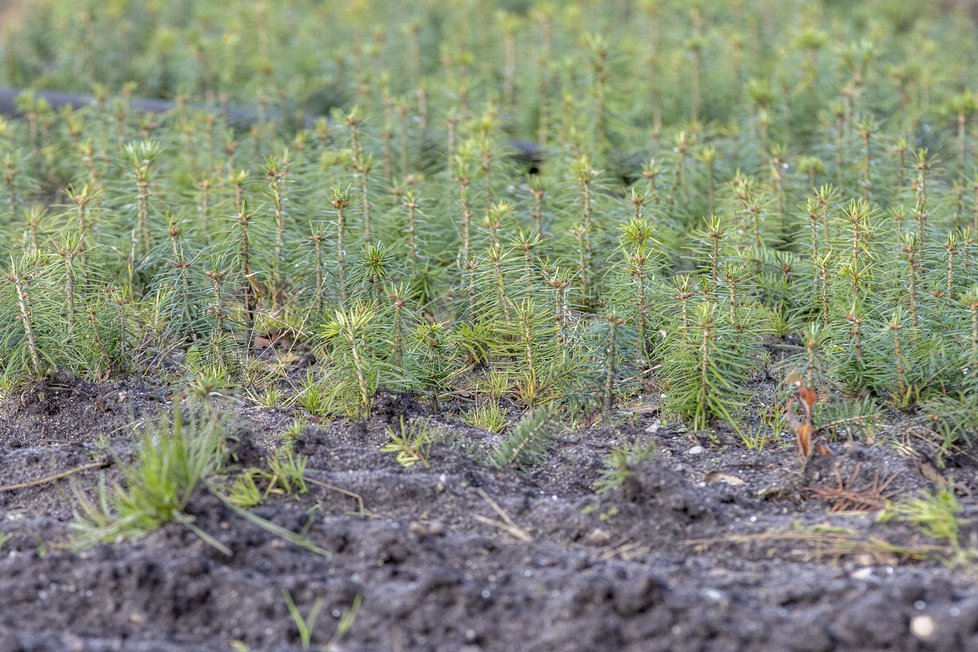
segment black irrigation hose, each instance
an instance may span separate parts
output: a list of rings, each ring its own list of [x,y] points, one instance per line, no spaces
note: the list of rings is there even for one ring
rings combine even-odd
[[[46,90],[33,91],[36,98],[45,100],[55,111],[67,106],[76,109],[95,106],[97,102],[93,96],[85,94]],[[193,110],[223,114],[227,120],[229,126],[236,128],[247,128],[258,121],[258,111],[237,107],[226,108],[202,105],[188,105]],[[19,108],[17,98],[27,91],[23,89],[0,87],[0,114],[14,118],[23,117],[25,112]],[[132,98],[129,105],[137,111],[156,114],[166,113],[176,108],[177,103],[170,100],[146,98]],[[271,115],[274,120],[278,115]]]
[[[205,105],[188,105],[191,110],[209,112],[222,115],[226,120],[228,125],[236,129],[247,129],[259,121],[258,111],[240,107],[220,107]],[[97,102],[93,96],[84,94],[47,90],[33,91],[36,98],[45,100],[55,111],[67,106],[76,109],[95,106]],[[536,142],[525,140],[513,140],[508,143],[513,151],[513,158],[526,166],[531,173],[535,173],[544,156],[544,151]],[[23,117],[24,113],[18,106],[17,98],[27,91],[18,88],[0,87],[0,115],[17,118]],[[129,103],[131,108],[141,112],[157,114],[166,113],[176,108],[177,103],[171,100],[144,98],[132,98]],[[307,116],[305,123],[310,127],[317,119],[313,116]],[[279,114],[270,112],[268,119],[277,121]]]

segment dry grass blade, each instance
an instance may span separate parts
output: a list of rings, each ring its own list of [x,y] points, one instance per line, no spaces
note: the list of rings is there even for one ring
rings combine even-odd
[[[496,527],[505,531],[516,539],[528,543],[533,542],[533,537],[525,530],[519,527],[511,518],[486,492],[481,489],[475,489],[479,495],[502,520],[498,521],[478,514],[474,515],[475,520],[488,525]]]
[[[12,484],[4,486],[0,486],[0,493],[14,491],[39,486],[73,476],[80,473],[90,470],[105,468],[110,463],[107,459],[101,461],[79,466],[54,474],[30,481]]]
[[[816,433],[829,433],[834,432],[845,427],[857,425],[864,425],[867,423],[879,418],[879,414],[873,413],[874,414],[858,415],[836,419],[819,425],[815,430]]]
[[[354,499],[358,505],[358,511],[354,514],[366,517],[372,514],[365,509],[365,503],[361,494],[318,480],[311,478],[306,475],[306,481],[312,484],[347,496]]]
[[[620,559],[625,561],[629,561],[647,556],[651,551],[650,547],[641,542],[629,539],[625,539],[604,549],[597,558],[602,561],[609,561],[615,559]]]
[[[291,543],[296,546],[307,551],[323,557],[329,558],[331,553],[315,544],[301,534],[296,533],[236,505],[210,486],[211,493],[236,514],[273,535]]]
[[[829,511],[833,512],[854,511],[858,512],[883,510],[888,500],[895,494],[886,490],[895,479],[898,474],[894,473],[881,481],[879,471],[875,471],[872,481],[862,486],[857,486],[862,466],[861,462],[855,466],[848,479],[843,478],[837,464],[833,469],[836,480],[835,486],[814,488],[807,488],[815,497],[832,503]]]
[[[832,526],[820,525],[783,530],[687,540],[685,543],[701,552],[713,546],[734,544],[753,545],[772,544],[763,554],[771,556],[784,556],[783,545],[803,544],[789,551],[802,561],[811,562],[829,560],[836,561],[848,557],[859,557],[868,559],[873,563],[894,563],[901,560],[920,561],[947,555],[950,550],[945,546],[929,544],[899,545],[874,536],[864,536],[850,529]]]

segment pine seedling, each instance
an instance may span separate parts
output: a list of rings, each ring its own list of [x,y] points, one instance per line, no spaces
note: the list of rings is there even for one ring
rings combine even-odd
[[[216,336],[222,336],[235,330],[235,325],[232,319],[233,311],[233,304],[226,290],[226,285],[228,274],[223,260],[215,260],[205,275],[209,282],[211,293],[211,303],[207,306],[206,311],[211,317],[211,335]]]
[[[753,275],[747,265],[727,260],[723,267],[721,294],[718,294],[718,299],[725,299],[728,317],[728,321],[738,330],[745,330],[758,320],[754,316],[763,309],[754,296],[753,287]]]
[[[867,351],[868,344],[864,327],[866,317],[860,302],[854,300],[845,312],[844,317],[845,324],[841,329],[844,334],[840,334],[837,339],[842,343],[833,356],[833,374],[836,380],[842,383],[851,391],[863,391],[873,384],[868,374]]]
[[[388,317],[385,322],[390,323],[392,334],[393,363],[395,368],[403,368],[406,356],[407,347],[405,334],[418,320],[408,287],[402,283],[389,285],[386,291],[386,295],[388,306],[387,311]]]
[[[408,468],[419,462],[425,467],[429,466],[431,449],[435,439],[434,433],[427,420],[408,423],[402,414],[399,421],[399,429],[388,426],[386,430],[389,440],[380,450],[385,453],[393,453],[397,462],[403,467]]]
[[[705,429],[716,419],[721,419],[738,428],[734,414],[745,405],[747,398],[745,387],[754,370],[756,362],[756,335],[737,330],[723,320],[716,310],[716,304],[704,301],[696,304],[692,316],[692,321],[686,329],[676,328],[668,337],[663,354],[661,373],[667,388],[666,406],[670,411],[690,420],[693,428],[699,430]]]
[[[636,216],[623,226],[620,241],[620,247],[627,266],[627,276],[629,295],[625,302],[626,306],[634,306],[635,311],[631,321],[639,339],[639,357],[638,364],[641,369],[648,369],[650,357],[649,345],[650,341],[650,314],[654,307],[650,294],[650,284],[658,261],[655,248],[658,243],[654,238],[652,224],[640,216]]]
[[[787,229],[784,185],[785,175],[788,167],[786,147],[779,143],[772,145],[770,156],[769,166],[772,189],[776,202],[778,233],[778,242],[785,242],[789,240]]]
[[[440,412],[440,394],[449,388],[453,373],[457,371],[459,366],[449,332],[442,322],[422,323],[415,328],[410,356],[411,368],[419,390],[428,393],[431,399],[433,409],[436,414]],[[474,339],[461,334],[465,326],[460,324],[457,332],[451,332],[452,339],[459,340],[466,339],[470,344]],[[481,346],[476,343],[470,351],[477,356],[481,353]]]
[[[968,139],[967,134],[968,123],[978,112],[978,97],[973,91],[965,91],[951,98],[947,108],[954,115],[957,125],[957,138],[958,172],[959,176],[963,176],[966,169]]]
[[[255,266],[253,253],[254,243],[253,223],[254,213],[248,209],[248,203],[244,200],[233,224],[232,239],[236,246],[236,264],[238,276],[241,280],[240,292],[241,296],[241,302],[245,307],[247,320],[246,327],[249,332],[254,326],[259,297],[263,294],[257,281],[258,272]]]
[[[911,400],[911,387],[907,378],[907,358],[901,333],[904,326],[904,311],[898,306],[893,312],[886,328],[890,335],[892,343],[893,365],[892,369],[895,382],[894,402],[901,407],[907,407]]]
[[[570,309],[568,299],[568,291],[570,284],[570,276],[556,266],[546,265],[543,270],[544,281],[552,296],[552,318],[556,328],[557,343],[563,348],[569,336],[570,320]]]
[[[722,227],[719,216],[713,215],[706,219],[702,229],[694,232],[693,236],[696,241],[696,247],[695,252],[705,269],[708,281],[701,284],[704,296],[709,297],[718,289],[721,273],[721,268],[725,252],[723,247],[725,231]]]
[[[586,303],[590,303],[594,297],[593,278],[593,251],[591,239],[594,227],[592,211],[594,183],[598,176],[598,171],[592,168],[590,160],[586,155],[578,158],[572,163],[572,175],[579,188],[581,196],[581,222],[572,229],[572,234],[578,241],[578,268],[582,294]]]
[[[92,232],[94,225],[91,213],[91,205],[97,202],[100,198],[100,192],[90,190],[87,184],[78,189],[70,185],[65,191],[66,197],[75,207],[75,224],[77,231],[77,247],[82,254],[86,255],[87,249],[91,246]]]
[[[369,190],[369,174],[373,166],[373,158],[365,152],[362,145],[361,129],[365,121],[358,108],[354,108],[345,118],[347,126],[350,132],[352,153],[351,165],[357,179],[362,203],[363,235],[365,245],[369,246],[372,242],[371,225],[371,206]]]
[[[672,215],[679,200],[686,197],[686,177],[685,172],[687,155],[695,143],[695,138],[690,130],[684,129],[676,133],[673,149],[676,154],[673,168],[672,185],[666,207],[666,215]]]
[[[538,407],[526,413],[492,452],[489,458],[489,463],[497,468],[510,467],[525,469],[541,461],[550,447],[556,428],[556,417],[548,407]]]
[[[915,164],[917,172],[913,185],[915,196],[914,218],[917,226],[917,233],[920,239],[920,250],[926,250],[926,236],[929,214],[927,209],[928,205],[928,186],[929,176],[934,167],[934,161],[926,148],[920,148],[915,152],[916,160]]]
[[[42,361],[35,330],[36,313],[33,307],[29,285],[36,275],[25,272],[25,265],[16,266],[11,258],[11,268],[5,279],[14,289],[13,301],[8,302],[16,306],[15,317],[11,314],[12,321],[21,325],[22,335],[9,329],[2,341],[6,353],[3,357],[5,361],[4,371],[9,374],[19,358],[24,360],[28,379],[36,381],[42,377]],[[19,355],[14,354],[16,350],[24,351]]]
[[[630,443],[623,443],[612,449],[611,453],[604,461],[604,467],[599,472],[599,478],[595,481],[593,486],[596,494],[601,495],[621,486],[630,478],[635,475],[635,466],[652,459],[655,452],[654,441],[642,442],[639,438]]]
[[[351,265],[349,280],[351,295],[354,299],[364,299],[371,300],[378,305],[383,303],[383,293],[385,287],[399,277],[401,273],[396,261],[396,253],[384,243],[368,244]]]
[[[939,292],[939,297],[946,303],[953,301],[955,298],[955,283],[956,263],[964,248],[963,244],[964,238],[962,233],[953,230],[948,232],[943,246],[945,262],[945,279],[943,291]]]
[[[417,236],[418,226],[417,222],[419,203],[415,192],[413,189],[406,192],[403,199],[404,205],[408,212],[407,233],[408,250],[412,268],[415,269],[419,266],[419,257]]]
[[[887,510],[880,517],[881,521],[897,520],[906,522],[917,528],[923,535],[942,542],[949,546],[952,555],[948,563],[955,564],[969,562],[976,554],[974,550],[966,548],[962,541],[961,527],[964,522],[959,516],[964,509],[956,497],[953,483],[948,483],[935,492],[925,494],[919,497],[906,499],[888,506]]]
[[[36,204],[25,211],[23,215],[24,224],[27,228],[24,238],[28,244],[27,250],[27,254],[31,256],[38,256],[40,253],[40,248],[41,232],[47,219],[49,214],[47,208],[41,205]]]
[[[798,158],[797,167],[799,172],[807,177],[811,189],[817,189],[818,178],[825,173],[825,165],[824,161],[816,156],[806,155]],[[809,216],[812,212],[811,207],[809,209]]]
[[[521,227],[518,230],[514,240],[513,247],[514,251],[521,255],[523,262],[523,274],[522,283],[528,284],[532,284],[535,278],[535,260],[534,251],[542,244],[542,240],[538,232],[534,231],[528,231]]]
[[[868,202],[871,197],[873,188],[872,183],[872,176],[873,163],[871,145],[872,138],[879,131],[879,125],[873,116],[869,115],[859,116],[855,122],[855,130],[861,141],[863,152],[862,160],[860,164],[861,178],[860,182],[862,199]]]
[[[697,152],[696,159],[705,166],[707,189],[707,210],[712,213],[716,209],[715,202],[715,197],[716,191],[715,187],[716,183],[715,179],[716,173],[715,167],[719,156],[719,152],[715,147],[709,146],[705,146]]]
[[[136,225],[133,235],[133,250],[140,256],[148,256],[153,246],[153,241],[151,229],[151,200],[153,193],[152,184],[157,164],[163,153],[163,149],[158,143],[151,141],[139,141],[125,145],[125,152],[129,160],[131,173],[134,179],[136,188]]]
[[[532,219],[540,239],[543,240],[546,236],[546,232],[544,228],[544,212],[546,187],[543,181],[539,175],[535,175],[530,178],[529,183],[529,189],[533,198]],[[975,195],[978,196],[978,190]]]
[[[337,267],[337,289],[341,302],[345,302],[347,298],[346,289],[346,237],[347,233],[346,212],[352,201],[352,192],[350,188],[342,189],[333,186],[330,192],[329,202],[336,212],[336,250],[335,254]]]
[[[466,140],[452,162],[452,168],[459,191],[460,215],[459,227],[460,237],[460,246],[457,260],[460,268],[464,269],[466,265],[472,259],[472,234],[473,208],[470,196],[470,188],[477,170],[477,155],[476,144],[472,141]]]
[[[872,207],[862,200],[852,200],[839,218],[848,230],[848,256],[841,265],[840,272],[848,281],[848,292],[851,297],[862,299],[873,289],[872,283],[877,256],[874,246],[874,237],[877,231],[877,225]]]
[[[363,419],[369,416],[371,399],[378,385],[379,360],[368,350],[373,341],[373,323],[376,316],[375,310],[366,303],[359,302],[348,308],[337,308],[332,319],[325,324],[322,331],[323,339],[334,348],[329,357],[332,364],[331,376],[336,382],[333,393],[340,406],[350,405],[348,411],[351,416]],[[352,371],[352,383],[349,377]]]
[[[658,201],[658,180],[663,172],[663,168],[660,162],[652,159],[644,163],[641,172],[646,183],[645,194],[647,195],[650,206],[654,207]]]
[[[74,331],[77,301],[76,292],[76,287],[78,279],[78,273],[75,260],[81,252],[81,242],[66,237],[57,252],[64,264],[66,325],[69,332]]]
[[[804,350],[788,363],[790,367],[797,370],[800,375],[799,380],[803,386],[816,389],[823,386],[828,372],[828,347],[831,341],[830,331],[818,322],[806,324],[801,334],[801,340]]]
[[[619,328],[625,324],[625,320],[613,313],[606,317],[609,331],[605,365],[605,378],[602,405],[603,411],[606,415],[610,413],[617,381],[618,372],[619,342]]]
[[[678,313],[679,321],[676,327],[677,332],[682,339],[688,339],[691,325],[690,302],[697,294],[693,291],[694,285],[691,277],[686,274],[680,274],[673,277],[674,299],[678,308]]]
[[[907,275],[906,284],[908,307],[911,325],[914,329],[918,328],[920,309],[918,295],[918,287],[920,280],[920,273],[922,268],[921,238],[919,233],[902,233],[901,251],[905,254]]]
[[[737,202],[740,204],[740,211],[734,211],[734,228],[750,234],[750,238],[755,249],[760,249],[765,245],[761,229],[764,224],[765,208],[764,197],[756,190],[753,179],[749,177],[738,176],[733,179],[732,183]],[[744,217],[744,222],[741,222],[740,216]]]
[[[317,320],[324,310],[324,296],[326,291],[325,284],[326,273],[324,252],[325,236],[321,230],[313,228],[308,240],[313,249],[313,266],[314,270],[313,299],[312,308],[314,316]]]
[[[511,320],[510,301],[506,293],[505,280],[503,272],[503,268],[506,263],[505,258],[506,254],[498,244],[491,244],[487,251],[487,258],[491,264],[493,275],[493,284],[495,288],[498,301],[498,305],[501,309],[503,318],[507,321]]]
[[[558,330],[545,310],[539,309],[534,297],[525,297],[514,308],[513,323],[507,324],[503,333],[507,342],[514,342],[515,346],[506,344],[502,344],[499,349],[510,353],[518,370],[516,383],[518,399],[528,407],[536,406],[545,400],[547,391],[552,389],[558,378],[566,369],[563,363],[568,353],[560,346]],[[506,350],[512,346],[512,351]]]
[[[20,213],[23,204],[34,189],[35,182],[30,175],[30,157],[18,149],[4,153],[2,160],[2,176],[4,193],[8,210],[9,220],[13,220],[14,216]]]
[[[287,151],[277,158],[267,157],[263,166],[263,170],[268,183],[268,192],[272,203],[275,240],[271,269],[270,292],[273,308],[277,308],[283,300],[286,289],[283,268],[285,264],[285,240],[287,227],[285,205],[287,198],[287,188],[289,169],[293,162]]]
[[[62,262],[55,256],[36,257],[25,256],[16,261],[11,258],[10,267],[0,286],[0,379],[7,390],[16,388],[26,383],[35,383],[41,381],[54,371],[61,370],[76,373],[88,372],[97,361],[91,348],[87,324],[76,317],[74,334],[69,333],[67,326],[65,283]],[[81,297],[77,297],[76,314],[80,309]]]
[[[153,279],[156,313],[166,334],[178,341],[185,341],[206,330],[207,301],[209,296],[209,288],[195,263],[196,256],[187,250],[184,244],[182,224],[175,217],[171,217],[168,230],[169,244],[167,253],[160,251],[146,259],[147,266],[160,262],[163,269]]]

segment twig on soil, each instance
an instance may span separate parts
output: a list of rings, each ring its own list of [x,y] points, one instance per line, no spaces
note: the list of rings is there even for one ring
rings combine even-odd
[[[365,509],[365,503],[361,494],[321,481],[311,478],[307,475],[305,479],[310,483],[321,487],[330,490],[337,492],[352,498],[356,501],[359,507],[356,515],[366,517],[372,514]]]
[[[609,561],[616,558],[627,561],[648,555],[652,551],[649,547],[641,542],[629,539],[626,539],[616,544],[614,544],[603,550],[597,558],[603,561]]]
[[[518,540],[528,543],[533,542],[533,537],[525,530],[516,525],[510,517],[486,492],[481,489],[476,489],[477,492],[486,502],[494,512],[499,515],[502,521],[498,521],[478,514],[474,515],[474,518],[481,523],[494,526],[505,531]]]
[[[23,482],[4,486],[0,486],[0,493],[14,491],[38,486],[63,479],[86,471],[106,467],[111,463],[108,459],[76,467],[51,475],[30,481]]]

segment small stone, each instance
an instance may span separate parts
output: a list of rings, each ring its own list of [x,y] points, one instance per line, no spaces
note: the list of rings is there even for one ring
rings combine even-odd
[[[910,630],[913,635],[919,639],[924,640],[929,640],[933,638],[936,632],[936,624],[933,618],[927,615],[917,615],[912,618],[910,624]]]
[[[71,652],[83,652],[86,646],[83,640],[79,637],[71,633],[66,633],[62,635],[61,642],[64,650]]]
[[[595,528],[587,537],[587,543],[596,546],[604,546],[609,544],[611,540],[610,534],[601,528]]]
[[[445,526],[439,521],[433,521],[426,523],[416,521],[412,521],[409,525],[409,531],[419,537],[430,536],[442,536],[445,531]]]
[[[657,433],[660,429],[662,425],[661,420],[655,419],[652,424],[649,425],[645,430],[648,434],[653,434]]]
[[[856,570],[851,573],[851,578],[857,580],[865,580],[870,578],[873,574],[873,569],[870,567],[864,567]]]
[[[703,590],[703,596],[711,602],[725,608],[729,605],[729,600],[726,594],[719,590],[714,588],[707,588]]]
[[[701,445],[695,445],[686,451],[686,454],[693,456],[702,454],[706,451]]]

